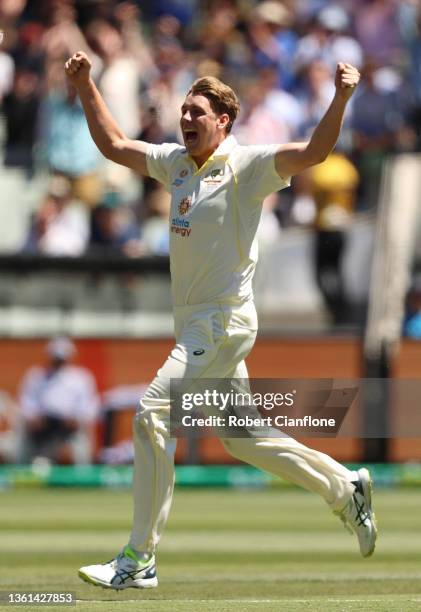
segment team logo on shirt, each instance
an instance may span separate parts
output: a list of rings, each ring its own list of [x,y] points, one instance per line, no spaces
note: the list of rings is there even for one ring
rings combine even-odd
[[[183,216],[187,214],[191,207],[191,197],[186,197],[181,200],[181,201],[178,206],[178,208],[179,214]]]
[[[179,174],[180,178],[184,178],[188,174],[188,170],[187,169],[183,169]]]
[[[211,185],[220,184],[222,181],[225,173],[225,169],[223,167],[221,168],[217,168],[211,171],[208,175],[204,177],[203,182],[207,185]]]

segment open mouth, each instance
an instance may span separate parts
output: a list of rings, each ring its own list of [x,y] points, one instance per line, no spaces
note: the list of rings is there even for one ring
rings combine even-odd
[[[195,130],[184,130],[184,137],[186,145],[192,146],[193,145],[197,143],[198,137],[198,132]]]

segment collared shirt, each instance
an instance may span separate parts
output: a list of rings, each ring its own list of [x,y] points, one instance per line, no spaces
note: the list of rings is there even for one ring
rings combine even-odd
[[[291,179],[280,177],[275,168],[275,155],[279,145],[240,146],[233,136],[228,136],[200,169],[183,146],[176,144],[149,145],[147,152],[147,165],[150,176],[160,181],[171,194],[170,225],[170,252],[173,304],[179,306],[214,302],[233,303],[242,303],[252,298],[252,280],[258,256],[256,234],[261,214],[263,199],[271,193],[289,186]]]

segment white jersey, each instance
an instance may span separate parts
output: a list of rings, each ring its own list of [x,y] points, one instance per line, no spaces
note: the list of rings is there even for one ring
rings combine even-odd
[[[181,306],[215,302],[238,304],[252,299],[252,280],[258,256],[256,234],[261,214],[263,199],[272,192],[280,190],[290,185],[290,178],[280,177],[275,168],[275,155],[279,145],[240,146],[232,135],[220,144],[213,154],[200,169],[188,154],[185,147],[175,144],[149,145],[147,152],[147,164],[149,175],[161,182],[171,194],[170,225],[170,255],[173,302],[175,306]]]

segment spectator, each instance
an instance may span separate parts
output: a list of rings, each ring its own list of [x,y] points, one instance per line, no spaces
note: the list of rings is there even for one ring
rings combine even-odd
[[[411,122],[416,134],[416,147],[417,151],[421,151],[421,11],[419,6],[412,5],[413,12],[408,15],[408,22],[405,34],[405,39],[407,48],[409,64],[408,67],[408,75],[413,97],[413,106],[411,110],[410,117]]]
[[[141,230],[142,249],[146,254],[161,255],[168,255],[169,251],[169,232],[168,228],[170,207],[170,196],[166,190],[160,185],[156,186],[156,182],[153,189],[147,189],[147,193],[144,204],[144,213]]]
[[[46,351],[48,360],[45,367],[31,367],[24,377],[20,389],[19,396],[25,427],[21,461],[25,463],[39,457],[44,458],[55,463],[90,463],[94,457],[93,425],[98,412],[99,402],[95,380],[90,371],[85,368],[76,366],[70,363],[76,352],[74,344],[67,338],[62,337],[54,339],[47,344]]]
[[[39,102],[38,75],[24,67],[18,67],[16,71],[12,91],[4,97],[3,110],[6,120],[6,135],[4,163],[6,167],[16,167],[25,169],[29,177],[32,176],[34,163],[33,152],[36,139],[36,118],[38,114]]]
[[[403,48],[403,42],[399,28],[398,10],[401,3],[395,0],[358,0],[354,3],[355,21],[355,28],[356,34],[362,46],[365,55],[375,59],[379,64],[386,65],[400,62]]]
[[[151,46],[146,41],[140,26],[140,18],[141,16],[139,8],[134,2],[128,1],[124,1],[115,6],[112,15],[119,28],[123,41],[125,49],[137,60],[141,76],[145,80],[157,70],[154,64]]]
[[[354,158],[361,174],[361,185],[360,196],[362,207],[367,208],[374,208],[377,204],[383,163],[387,154],[394,151],[399,141],[398,135],[405,121],[405,113],[399,91],[395,92],[380,87],[380,80],[376,78],[379,73],[379,67],[376,61],[367,59],[362,73],[363,77],[361,87],[356,96],[352,108],[352,114],[350,124],[353,131],[354,145]]]
[[[181,141],[181,136],[179,122],[179,110],[182,104],[184,98],[177,90],[175,86],[175,73],[171,70],[162,74],[151,83],[147,93],[152,107],[156,108],[159,115],[159,121],[165,136],[165,140],[176,140]]]
[[[218,0],[208,3],[206,13],[202,16],[201,25],[192,36],[194,43],[194,49],[199,61],[209,60],[223,65],[226,72],[235,77],[238,71],[245,72],[249,71],[252,54],[244,35],[240,30],[239,25],[240,17],[238,3],[228,0]]]
[[[70,183],[63,177],[55,177],[51,182],[48,192],[32,219],[27,237],[22,248],[22,252],[43,254],[54,256],[78,256],[84,252],[88,238],[88,228],[86,212],[71,201]]]
[[[351,221],[355,203],[356,191],[359,179],[357,170],[347,158],[337,153],[332,153],[325,162],[314,167],[309,171],[311,193],[316,205],[315,232],[315,270],[316,280],[332,319],[335,324],[342,324],[348,322],[349,318],[348,307],[343,279],[342,262],[346,246],[346,231]]]
[[[334,5],[324,7],[313,20],[308,34],[300,39],[295,59],[296,68],[299,72],[310,63],[316,60],[323,60],[333,73],[338,62],[344,61],[360,68],[363,62],[363,51],[358,41],[348,34],[350,27],[350,17],[342,7]]]
[[[333,87],[330,69],[328,65],[321,59],[315,59],[307,64],[302,76],[302,86],[297,95],[301,108],[301,112],[300,123],[298,129],[300,138],[307,138],[324,114],[327,102],[333,96]]]
[[[87,29],[87,36],[89,44],[102,61],[102,70],[98,82],[100,90],[113,116],[119,124],[124,132],[129,137],[135,137],[141,128],[139,121],[140,117],[138,112],[140,84],[140,75],[138,63],[134,57],[125,49],[124,40],[118,29],[108,21],[104,19],[91,21]]]
[[[249,37],[252,44],[254,62],[257,68],[277,68],[277,85],[283,89],[291,91],[296,83],[296,76],[294,72],[294,57],[297,50],[298,38],[292,28],[293,16],[289,9],[281,3],[271,0],[265,0],[252,11],[248,26]]]
[[[32,72],[38,75],[39,79],[39,85],[41,85],[41,78],[44,67],[44,52],[45,50],[43,42],[46,31],[45,25],[31,21],[22,25],[18,32],[18,44],[13,51],[13,56],[17,66],[23,66]]]
[[[90,207],[96,206],[101,196],[101,186],[99,174],[99,166],[100,158],[89,131],[82,107],[72,86],[62,84],[62,65],[55,63],[50,66],[48,89],[47,94],[41,105],[41,131],[42,139],[41,144],[49,169],[52,174],[66,177],[70,183],[72,196]]]
[[[259,143],[264,144],[289,142],[296,139],[299,124],[301,116],[301,107],[292,95],[277,86],[277,74],[274,68],[261,69],[256,80],[250,84],[246,83],[244,89],[246,103],[240,117],[239,125],[235,129],[235,133],[241,144]]]
[[[17,33],[22,21],[22,17],[27,4],[27,0],[2,0],[0,3],[0,30],[5,32],[6,44],[7,46],[13,48],[17,43]]]
[[[91,233],[88,248],[90,253],[115,254],[123,254],[129,256],[135,256],[140,254],[140,230],[133,213],[129,207],[121,203],[118,193],[114,192],[109,192],[105,196],[101,204],[92,211],[91,226]]]

